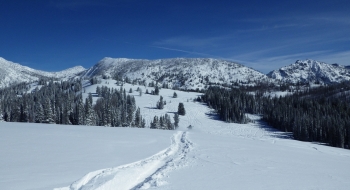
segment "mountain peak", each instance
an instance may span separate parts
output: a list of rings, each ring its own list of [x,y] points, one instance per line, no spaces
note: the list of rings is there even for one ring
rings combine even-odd
[[[341,82],[345,80],[350,80],[350,75],[349,71],[342,66],[338,65],[333,65],[318,61],[310,59],[304,60],[298,60],[292,64],[270,72],[267,75],[272,78],[286,82],[296,83],[300,82],[305,83],[310,82],[333,83]]]

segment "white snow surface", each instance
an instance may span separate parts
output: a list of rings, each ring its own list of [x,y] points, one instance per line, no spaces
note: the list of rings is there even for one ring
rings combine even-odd
[[[37,70],[6,60],[4,58],[0,57],[0,88],[1,88],[5,87],[14,83],[27,82],[31,82],[36,81],[41,77],[47,77],[58,78],[62,80],[64,80],[75,77],[86,69],[81,66],[78,66],[71,68],[58,72],[49,72]]]
[[[346,67],[336,64],[329,64],[313,60],[308,59],[303,61],[298,59],[295,63],[270,72],[267,75],[272,78],[286,82],[296,83],[299,82],[310,82],[331,83],[339,83],[343,81],[350,81],[350,71]]]
[[[154,115],[173,114],[177,109],[179,102],[183,102],[186,110],[186,116],[180,116],[180,128],[174,131],[169,131],[145,129],[100,127],[92,126],[73,126],[15,123],[0,122],[0,141],[3,147],[0,151],[0,189],[27,190],[36,189],[77,190],[97,189],[101,190],[122,189],[162,189],[166,190],[177,189],[275,189],[347,189],[350,185],[350,151],[307,142],[302,142],[291,139],[290,134],[277,131],[259,121],[259,116],[248,115],[254,122],[247,124],[226,123],[218,120],[215,114],[207,107],[201,103],[190,101],[201,94],[188,92],[176,91],[178,98],[172,98],[173,90],[161,89],[160,93],[167,103],[162,111],[154,108],[160,96],[144,94],[140,97],[136,91],[137,86],[125,84],[126,91],[131,87],[137,103],[148,124]],[[118,88],[113,80],[102,80],[101,85]],[[93,92],[97,85],[85,87],[86,92]],[[194,127],[188,130],[189,125]],[[145,87],[140,87],[145,92]]]

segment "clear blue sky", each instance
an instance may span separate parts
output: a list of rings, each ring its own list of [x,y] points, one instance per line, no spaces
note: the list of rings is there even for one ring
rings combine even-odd
[[[238,62],[266,73],[271,70],[293,63],[298,59],[314,59],[330,63],[337,63],[350,66],[350,0],[299,0],[287,1],[275,0],[271,1],[251,0],[242,1],[222,0],[81,0],[0,0],[0,57],[37,69],[52,71],[56,71],[79,65],[89,68],[104,57],[125,58],[138,58],[151,59],[181,57],[206,57],[219,58]]]

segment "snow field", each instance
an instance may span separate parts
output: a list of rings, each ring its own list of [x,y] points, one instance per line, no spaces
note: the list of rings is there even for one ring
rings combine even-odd
[[[144,159],[168,147],[170,143],[170,138],[174,131],[151,130],[147,129],[119,128],[88,126],[74,126],[56,125],[38,124],[12,123],[0,122],[0,142],[1,146],[0,153],[0,189],[17,190],[44,190],[67,186],[91,171],[122,165]]]

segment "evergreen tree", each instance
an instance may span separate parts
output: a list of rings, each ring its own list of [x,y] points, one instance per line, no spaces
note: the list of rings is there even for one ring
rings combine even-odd
[[[29,116],[27,108],[25,101],[24,103],[20,105],[20,122],[28,122],[28,114]]]
[[[39,102],[36,102],[35,105],[35,122],[38,123],[42,123],[44,119],[44,112],[42,106]]]
[[[184,106],[184,104],[183,103],[179,103],[178,108],[178,114],[181,115],[185,115],[186,113]]]
[[[145,128],[146,127],[146,123],[145,119],[141,117],[141,123],[140,128]]]
[[[160,96],[160,100],[157,102],[156,107],[159,109],[163,109],[164,107],[164,103],[163,98],[164,97]]]
[[[132,96],[128,95],[127,98],[127,106],[126,104],[127,108],[126,110],[127,112],[127,121],[129,127],[133,121],[134,117],[134,113],[136,109],[136,105],[135,98]]]
[[[139,91],[139,96],[141,97],[143,93],[142,89],[137,90]]]
[[[154,95],[159,95],[159,89],[158,85],[155,86]]]
[[[79,125],[85,125],[85,110],[84,106],[83,101],[79,99],[79,101],[78,101],[75,109],[74,118],[74,123],[72,124]]]
[[[177,98],[177,93],[175,92],[174,91],[173,98]]]
[[[158,129],[159,127],[159,120],[157,116],[154,116],[153,122],[151,122],[150,127],[152,129]]]
[[[174,124],[175,128],[176,128],[180,127],[178,126],[180,118],[179,119],[179,114],[177,113],[175,113],[174,118]]]
[[[2,101],[0,98],[0,122],[4,120],[3,110],[2,107]]]
[[[96,92],[99,97],[101,94],[101,90],[100,86],[97,86],[96,88]],[[90,94],[90,93],[89,92],[89,94]]]
[[[135,127],[141,127],[142,118],[140,112],[140,108],[138,108],[135,115],[135,119],[134,122],[135,120],[134,124],[135,122]]]
[[[158,129],[164,129],[162,130],[166,129],[165,120],[163,116],[160,116],[159,120],[159,124]]]
[[[85,114],[84,112],[85,118],[85,122],[84,120],[85,125],[91,126],[96,124],[95,122],[96,118],[95,120],[95,116],[92,106],[92,100],[89,98],[87,98],[85,102]],[[91,94],[88,95],[91,96]]]
[[[44,102],[43,108],[44,112],[44,118],[43,122],[46,123],[54,123],[55,119],[54,121],[54,115],[52,109],[51,102],[49,98],[46,98]]]
[[[171,120],[169,115],[167,114],[166,113],[164,117],[165,119],[165,128],[168,130],[174,130],[175,129],[174,124],[171,123]]]

